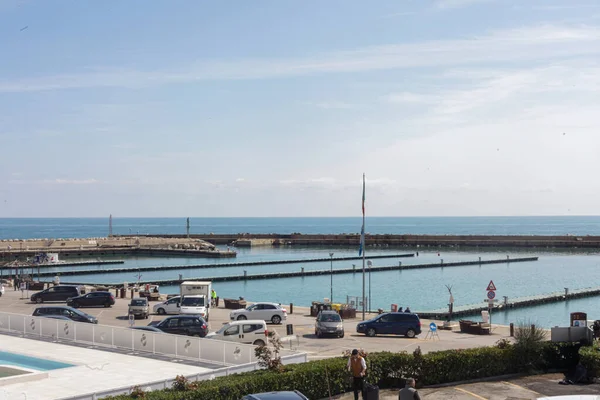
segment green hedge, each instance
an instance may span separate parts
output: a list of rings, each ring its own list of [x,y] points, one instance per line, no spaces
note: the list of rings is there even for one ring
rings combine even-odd
[[[369,354],[367,358],[368,375],[367,380],[384,388],[403,386],[405,377],[416,377],[419,386],[438,384],[489,377],[534,370],[541,371],[551,369],[567,370],[574,367],[579,361],[578,351],[580,346],[576,344],[562,345],[547,343],[539,350],[524,357],[520,350],[511,345],[499,347],[487,347],[463,350],[452,350],[429,353],[424,355],[416,354],[383,352]],[[351,381],[346,370],[347,359],[341,357],[285,366],[285,372],[257,371],[233,375],[200,382],[197,388],[181,391],[172,389],[146,393],[143,398],[154,400],[238,400],[247,394],[271,391],[296,389],[313,399],[322,399],[351,390]],[[600,353],[594,350],[582,349],[581,360],[588,369],[594,368],[600,373]],[[120,396],[111,398],[117,400],[131,399],[132,396]]]

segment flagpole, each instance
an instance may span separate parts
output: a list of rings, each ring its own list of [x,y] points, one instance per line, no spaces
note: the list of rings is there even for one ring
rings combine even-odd
[[[365,223],[365,211],[364,207],[365,185],[365,175],[363,172],[363,220],[362,218],[363,236],[364,238],[362,246],[363,246],[362,251],[362,299],[363,303],[362,320],[365,321],[365,309],[366,305],[365,296],[365,261],[366,239],[366,233],[364,233]]]

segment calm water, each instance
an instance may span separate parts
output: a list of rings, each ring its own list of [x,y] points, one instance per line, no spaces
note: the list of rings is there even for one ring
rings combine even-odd
[[[600,235],[600,216],[556,216],[554,217],[367,217],[366,232],[374,234],[469,234],[502,235],[506,234],[525,235],[563,235],[568,234],[587,235]],[[323,217],[307,218],[191,218],[191,233],[279,233],[283,234],[297,232],[309,234],[328,233],[360,233],[361,217],[327,218]],[[102,237],[108,235],[108,218],[63,218],[57,219],[45,218],[17,219],[4,218],[0,220],[0,239],[21,238],[60,238],[83,237]],[[113,234],[144,234],[161,233],[184,234],[186,230],[186,218],[118,218],[114,217],[113,222]]]
[[[445,285],[452,285],[456,306],[481,303],[485,297],[488,281],[493,280],[498,288],[497,297],[507,296],[511,298],[562,291],[565,286],[572,289],[600,286],[600,254],[571,252],[485,251],[472,252],[444,250],[436,251],[419,249],[403,249],[402,252],[419,252],[419,256],[414,258],[382,259],[373,260],[373,265],[415,264],[460,261],[498,259],[536,255],[541,258],[537,262],[423,269],[419,270],[376,272],[371,273],[371,308],[389,308],[392,303],[424,311],[446,307],[449,296]],[[304,277],[240,282],[219,282],[214,285],[220,297],[236,298],[240,296],[255,301],[273,301],[308,306],[312,301],[330,297],[330,275],[315,277]],[[542,326],[554,326],[568,321],[568,313],[574,311],[587,311],[591,319],[600,318],[600,311],[595,316],[595,310],[600,307],[600,298],[590,298],[561,303],[496,313],[493,321],[497,323],[507,323],[527,319]],[[302,264],[278,264],[254,267],[239,267],[175,270],[151,272],[141,272],[141,280],[155,280],[175,278],[180,274],[185,278],[203,279],[218,276],[241,275],[245,269],[250,274],[306,270],[330,269],[331,262],[319,262]],[[240,249],[237,261],[324,257],[332,250],[336,256],[356,255],[355,249],[312,249],[259,247],[251,249]],[[350,268],[356,263],[358,273],[354,274],[333,275],[333,301],[345,301],[346,296],[360,296],[362,291],[361,261],[333,261],[333,268]],[[138,279],[136,272],[120,273],[110,273],[111,266],[104,266],[106,274],[65,276],[61,281],[109,283],[134,282]],[[181,259],[129,258],[123,266],[132,267],[147,265],[173,265],[207,263],[207,259]],[[368,254],[397,254],[398,250],[382,249],[369,249]],[[178,286],[162,286],[160,292],[173,293],[178,292]]]
[[[410,307],[414,310],[428,310],[446,307],[448,295],[445,285],[452,285],[456,306],[482,303],[488,281],[493,280],[498,288],[497,296],[519,297],[561,291],[566,287],[573,289],[600,286],[600,255],[596,252],[560,251],[539,252],[498,250],[456,251],[442,249],[438,255],[437,250],[369,248],[367,254],[419,252],[419,257],[398,259],[374,260],[374,265],[394,265],[400,261],[404,264],[477,260],[480,256],[485,259],[538,255],[541,259],[537,262],[382,272],[371,273],[371,308],[389,308],[392,303]],[[486,234],[553,235],[557,234],[600,235],[600,217],[395,218],[367,218],[367,231],[373,233],[456,234]],[[360,230],[360,218],[191,218],[192,233],[233,233],[244,232],[267,233],[351,233]],[[218,283],[214,285],[221,297],[243,297],[255,301],[264,300],[305,305],[330,296],[330,276],[255,281]],[[109,224],[107,219],[0,219],[0,238],[89,237],[106,236]],[[495,313],[494,323],[507,323],[526,319],[546,327],[567,323],[569,311],[587,311],[590,319],[600,319],[600,297]],[[175,270],[140,273],[142,281],[176,278],[180,273],[186,278],[208,278],[216,276],[251,274],[270,272],[330,269],[330,262],[300,264],[278,264],[266,266]],[[124,265],[95,267],[107,270],[105,274],[65,276],[62,281],[82,281],[104,283],[134,282],[138,279],[137,272],[111,273],[110,268],[168,265],[221,263],[229,260],[174,258],[128,258]],[[237,262],[250,261],[326,257],[331,250],[338,256],[356,256],[357,248],[281,248],[259,247],[251,249],[239,249]],[[113,218],[113,233],[185,233],[185,218]],[[333,301],[344,301],[347,295],[360,297],[362,289],[362,273],[333,276]],[[333,268],[361,268],[361,261],[333,262]],[[175,293],[179,289],[175,286],[160,289],[166,293]],[[86,266],[68,269],[89,269],[94,267]]]

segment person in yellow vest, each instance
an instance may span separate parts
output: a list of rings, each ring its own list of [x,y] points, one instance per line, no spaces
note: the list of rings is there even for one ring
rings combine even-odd
[[[212,306],[217,306],[217,295],[215,290],[213,288],[211,291],[211,302]]]
[[[360,391],[364,400],[363,387],[363,383],[366,372],[366,364],[364,358],[360,356],[357,349],[353,349],[347,364],[348,371],[352,374],[353,378],[353,383],[354,399],[358,400],[358,395]]]

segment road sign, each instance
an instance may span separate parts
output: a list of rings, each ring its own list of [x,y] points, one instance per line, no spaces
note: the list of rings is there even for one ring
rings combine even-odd
[[[486,290],[489,291],[495,291],[497,290],[495,285],[494,284],[492,280],[491,280],[489,284],[488,285]]]
[[[437,329],[437,325],[433,322],[431,323],[430,323],[429,327],[432,332],[435,332]]]
[[[491,290],[489,291],[488,291],[487,295],[488,299],[493,300],[495,297],[495,291]]]

